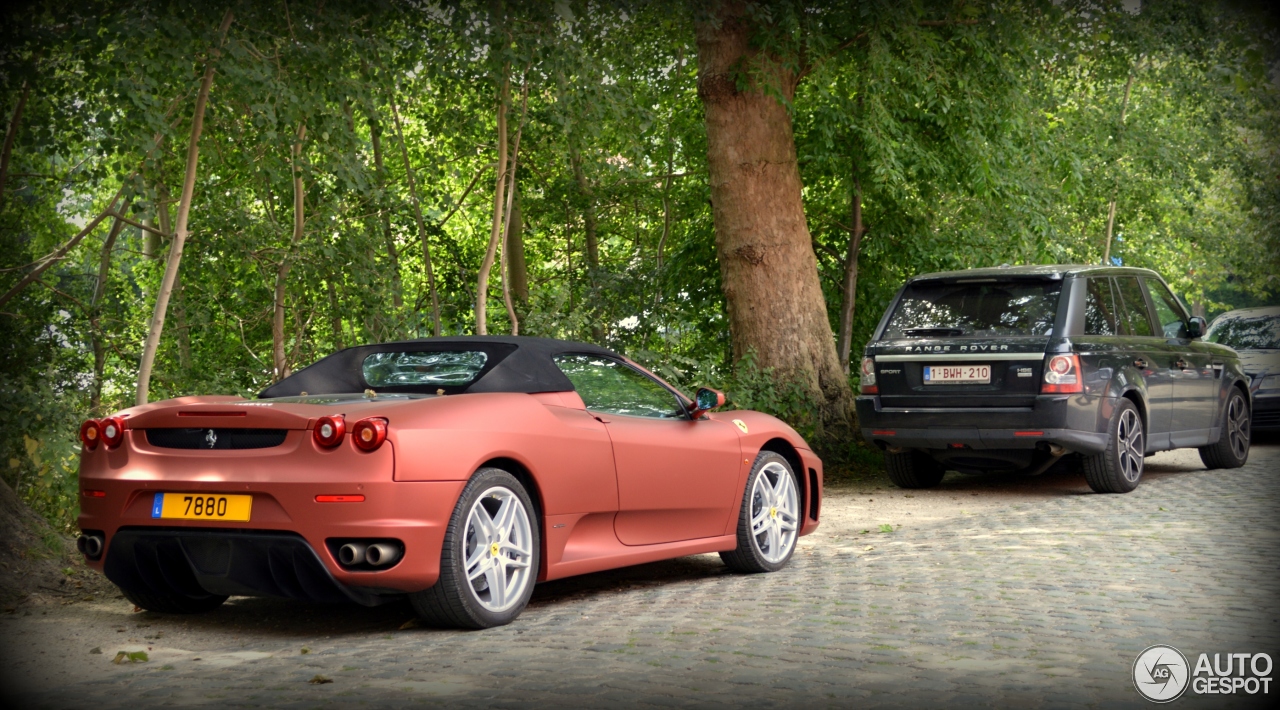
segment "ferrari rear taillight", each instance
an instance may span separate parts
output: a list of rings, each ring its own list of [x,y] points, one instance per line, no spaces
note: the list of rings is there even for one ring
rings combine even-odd
[[[90,419],[83,422],[80,431],[80,439],[87,449],[92,450],[96,448],[101,438],[101,429],[98,421]]]
[[[109,448],[114,448],[118,446],[122,443],[124,436],[124,422],[122,417],[113,417],[104,419],[99,422],[101,440]]]
[[[1071,354],[1054,355],[1049,358],[1046,364],[1041,392],[1045,394],[1059,394],[1078,393],[1083,391],[1081,369],[1078,356],[1072,352]]]
[[[875,363],[873,358],[864,358],[861,363],[860,372],[860,390],[862,394],[878,394],[878,388],[875,369]]]
[[[340,444],[345,433],[345,422],[342,416],[322,416],[317,421],[313,433],[316,444],[323,448],[332,448]]]
[[[387,420],[383,418],[367,418],[356,423],[352,428],[353,442],[357,448],[363,451],[370,452],[379,448],[385,440],[387,435]]]

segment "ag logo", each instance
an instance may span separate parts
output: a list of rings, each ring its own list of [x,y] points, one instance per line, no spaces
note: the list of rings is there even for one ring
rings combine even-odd
[[[1164,645],[1154,645],[1144,650],[1135,660],[1132,671],[1134,685],[1141,695],[1152,702],[1161,703],[1170,702],[1180,697],[1185,691],[1189,683],[1189,665],[1182,653],[1172,646]]]

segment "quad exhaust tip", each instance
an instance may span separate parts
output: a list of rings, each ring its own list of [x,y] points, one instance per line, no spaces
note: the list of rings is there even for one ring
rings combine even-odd
[[[400,559],[403,550],[397,545],[384,542],[370,544],[361,542],[349,542],[341,546],[338,551],[338,561],[345,567],[353,567],[363,565],[377,568],[391,565]]]

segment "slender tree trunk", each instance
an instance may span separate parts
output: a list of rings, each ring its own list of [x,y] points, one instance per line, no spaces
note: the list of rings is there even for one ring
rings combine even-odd
[[[527,82],[522,87],[522,108],[520,120],[511,151],[510,163],[506,194],[505,216],[503,229],[501,274],[504,304],[511,326],[511,335],[519,335],[519,319],[511,299],[511,283],[507,277],[513,203],[517,190],[517,173],[519,158],[519,148],[525,119],[527,112]]]
[[[1118,184],[1113,190],[1108,209],[1108,214],[1105,240],[1103,264],[1111,264],[1110,256],[1114,223],[1116,213],[1118,189]],[[1126,120],[1128,107],[1137,67],[1130,73],[1126,83],[1120,118],[1122,132]]]
[[[192,355],[190,333],[185,306],[185,293],[182,282],[182,275],[180,271],[176,276],[172,295],[174,324],[174,334],[178,348],[178,362],[180,371],[184,373],[189,372],[192,365]]]
[[[597,214],[593,190],[583,171],[580,153],[577,147],[571,144],[570,152],[571,164],[576,184],[584,201],[583,214],[587,262],[589,271],[597,270],[600,264],[599,257],[597,223]]]
[[[110,229],[101,249],[96,284],[89,306],[91,345],[94,356],[94,362],[90,393],[91,397],[91,412],[98,415],[101,405],[101,398],[106,351],[101,324],[101,305],[106,293],[110,272],[110,268],[114,246],[124,225],[122,219],[116,219]]]
[[[699,69],[698,92],[705,108],[710,183],[717,247],[735,360],[753,352],[759,367],[774,369],[777,377],[797,381],[807,387],[819,409],[820,435],[834,442],[853,437],[853,395],[837,355],[804,211],[791,118],[784,103],[757,83],[769,80],[788,102],[794,93],[795,73],[759,53],[750,43],[752,31],[743,0],[724,0],[715,8],[716,21],[700,21],[696,28]],[[760,61],[767,67],[740,90],[738,72]]]
[[[161,288],[157,295],[155,307],[141,361],[135,402],[139,405],[146,404],[149,398],[149,384],[171,294],[180,265],[182,252],[188,233],[188,222],[193,195],[198,161],[198,144],[203,125],[204,113],[214,76],[214,66],[220,50],[215,47],[207,63],[194,110],[183,185],[179,205],[176,228],[173,235]],[[224,16],[219,31],[219,47],[224,39],[233,19],[233,14],[229,9]]]
[[[506,239],[508,254],[508,275],[510,282],[510,290],[522,305],[527,305],[529,298],[527,265],[523,240],[523,228],[524,224],[519,191],[516,189],[509,215],[509,228]]]
[[[335,348],[340,351],[345,348],[343,333],[341,312],[335,284],[332,275],[326,282],[330,313],[330,322]]]
[[[504,200],[507,166],[507,120],[506,115],[509,90],[509,82],[505,75],[498,96],[497,114],[498,162],[493,205],[493,214],[490,237],[485,255],[478,270],[475,307],[476,335],[487,335],[487,295],[490,273],[493,267],[500,238],[502,233]]]
[[[416,188],[413,170],[410,160],[397,107],[394,100],[394,86],[389,101],[406,172],[406,177],[416,221],[421,241],[432,307],[433,336],[441,336],[441,324],[439,300],[434,275],[428,236]]]
[[[393,304],[398,313],[403,306],[402,285],[397,250],[386,203],[387,181],[381,142],[382,131],[376,110],[371,107],[368,112],[368,119],[379,189],[382,194],[382,199],[379,208],[381,212],[382,227],[392,274]]]
[[[302,146],[306,136],[306,127],[304,122],[298,129],[296,140],[291,148],[290,164],[293,178],[293,208],[294,216],[292,234],[290,243],[277,269],[274,292],[273,305],[272,337],[273,343],[273,377],[276,382],[289,376],[290,370],[285,350],[285,300],[288,276],[291,269],[294,253],[304,233],[305,217],[305,186],[300,164],[301,160]]]
[[[4,189],[12,150],[20,125],[22,114],[30,92],[29,82],[24,82],[20,96],[7,127],[2,150],[0,154],[0,209],[5,204],[5,194]]]
[[[856,304],[856,294],[860,246],[865,230],[863,223],[860,182],[855,175],[853,182],[851,204],[851,213],[852,223],[848,251],[845,259],[842,292],[840,327],[838,341],[838,355],[845,374],[849,374],[850,368],[853,321]]]

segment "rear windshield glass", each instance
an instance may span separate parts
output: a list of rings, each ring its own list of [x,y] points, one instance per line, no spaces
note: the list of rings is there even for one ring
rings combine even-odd
[[[364,379],[372,388],[421,385],[430,386],[455,386],[470,384],[483,369],[488,355],[482,351],[444,351],[424,352],[376,352],[365,358],[362,368]]]
[[[1280,349],[1280,314],[1270,316],[1219,318],[1213,324],[1203,339],[1210,342],[1222,344],[1238,350],[1245,349]]]
[[[1050,335],[1056,313],[1061,281],[1010,281],[989,283],[919,283],[907,287],[884,333],[885,339],[988,335]]]

